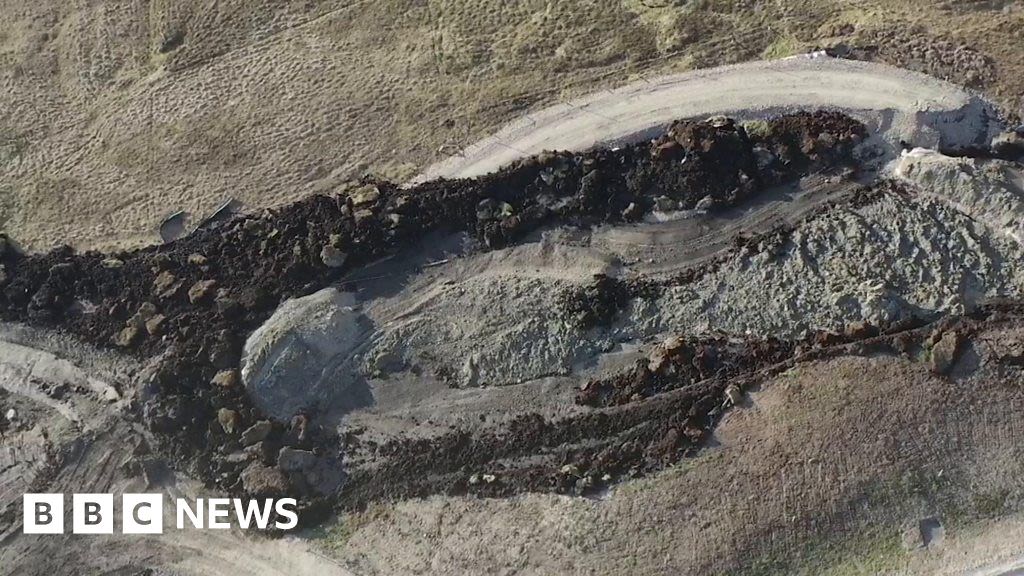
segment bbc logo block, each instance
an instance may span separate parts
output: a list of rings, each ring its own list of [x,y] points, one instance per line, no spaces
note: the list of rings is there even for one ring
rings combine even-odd
[[[71,498],[71,534],[113,534],[115,527],[115,503],[113,494],[75,494]],[[127,534],[163,534],[163,497],[159,494],[123,494],[121,501],[121,532]],[[23,533],[28,534],[61,534],[65,533],[64,494],[35,494],[31,493],[23,495]]]
[[[294,498],[247,500],[235,498],[199,498],[194,501],[178,498],[172,502],[177,531],[188,527],[198,529],[228,529],[234,525],[242,529],[254,528],[264,530],[271,526],[279,530],[292,530],[298,525],[297,502]],[[90,493],[77,493],[70,496],[71,514],[71,534],[114,534],[117,523],[122,534],[164,534],[164,494],[123,494],[116,505],[114,494]],[[23,533],[28,534],[65,534],[65,494],[28,493],[23,495]]]
[[[64,530],[64,517],[63,510],[64,498],[63,494],[25,494],[23,500],[24,504],[23,517],[24,534],[62,534]]]
[[[114,525],[113,518],[113,494],[74,494],[72,502],[73,527],[72,532],[78,534],[112,534]]]
[[[122,534],[163,534],[163,497],[159,494],[123,494]]]

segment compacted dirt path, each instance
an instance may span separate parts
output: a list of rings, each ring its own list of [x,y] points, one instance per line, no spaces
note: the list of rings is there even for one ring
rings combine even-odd
[[[752,62],[645,80],[595,94],[529,114],[448,159],[427,168],[415,181],[476,176],[494,171],[513,160],[546,150],[581,150],[647,132],[676,119],[722,114],[754,115],[772,110],[827,108],[839,109],[853,114],[882,113],[878,120],[881,134],[893,144],[902,140],[926,147],[950,146],[954,147],[979,144],[978,139],[987,135],[995,117],[994,109],[982,99],[952,84],[921,74],[879,64],[822,57],[801,56],[781,60]]]

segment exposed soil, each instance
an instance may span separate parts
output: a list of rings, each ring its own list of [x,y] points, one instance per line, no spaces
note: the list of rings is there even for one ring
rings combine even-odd
[[[969,320],[924,328],[918,332],[943,337],[964,327],[962,352],[948,375],[935,374],[927,354],[860,353],[857,345],[822,348],[820,360],[801,361],[745,393],[739,405],[725,412],[706,445],[697,455],[651,477],[618,485],[598,499],[529,494],[514,498],[434,497],[371,507],[368,511],[346,514],[332,542],[341,547],[338,554],[357,572],[369,574],[458,572],[473,566],[535,574],[579,571],[606,574],[964,574],[1019,557],[1019,517],[1024,489],[1020,474],[1021,370],[998,359],[1018,354],[1022,319],[1016,312],[998,312],[983,321]],[[928,544],[918,525],[928,518],[941,520],[946,541]]]
[[[841,114],[818,112],[775,117],[760,134],[751,135],[727,118],[677,123],[654,142],[580,154],[552,153],[522,161],[496,174],[475,180],[434,181],[407,190],[383,181],[366,181],[343,196],[316,196],[279,210],[217,222],[173,244],[130,252],[77,254],[67,247],[42,255],[24,255],[3,241],[0,315],[3,319],[65,330],[89,342],[156,359],[145,383],[150,394],[135,413],[148,427],[168,440],[164,449],[203,478],[228,489],[241,490],[242,463],[221,457],[240,448],[237,433],[261,419],[237,380],[241,342],[286,298],[304,295],[342,279],[345,273],[418,241],[427,233],[442,229],[470,231],[485,249],[505,246],[544,224],[559,223],[588,224],[636,220],[667,201],[676,209],[728,207],[754,195],[768,185],[848,163],[853,148],[866,135],[863,125]],[[429,452],[415,442],[383,447],[381,472],[398,483],[379,483],[371,477],[353,477],[342,501],[348,506],[382,497],[450,489],[470,482],[455,471],[507,456],[624,434],[630,445],[607,450],[598,459],[607,473],[619,478],[667,463],[704,433],[708,412],[719,402],[720,390],[709,384],[655,406],[616,415],[595,413],[573,422],[549,423],[526,415],[503,434],[471,440],[461,432],[432,443]],[[272,465],[281,445],[331,453],[337,446],[310,415],[275,424],[262,446],[262,460]],[[496,494],[525,489],[568,489],[573,474],[553,479],[541,469],[520,471],[521,480],[486,483],[483,491]],[[671,445],[655,451],[666,457],[643,458],[654,429],[642,422],[662,422],[678,431]],[[448,479],[409,474],[426,464]],[[421,456],[394,460],[385,456],[405,454],[410,449]],[[302,491],[302,482],[293,475],[289,491]],[[531,438],[506,448],[507,438]]]
[[[548,420],[536,415],[521,416],[499,432],[476,434],[460,430],[432,439],[399,439],[369,448],[378,464],[354,471],[343,491],[342,506],[357,506],[380,499],[421,497],[436,493],[505,496],[526,491],[586,495],[598,494],[613,482],[643,476],[675,462],[699,449],[726,408],[741,403],[746,389],[799,363],[844,355],[896,354],[913,356],[934,349],[947,333],[958,345],[994,314],[1000,321],[1008,313],[1020,313],[1020,304],[1006,303],[989,306],[971,317],[948,318],[929,324],[919,321],[902,322],[881,329],[867,325],[851,326],[846,334],[818,333],[801,342],[747,340],[703,342],[672,337],[651,351],[650,358],[632,370],[603,380],[590,381],[581,389],[576,401],[594,406],[613,407],[558,420]],[[932,363],[935,373],[943,373],[949,366]],[[349,438],[350,450],[362,448],[356,438]],[[957,350],[949,351],[954,360]]]

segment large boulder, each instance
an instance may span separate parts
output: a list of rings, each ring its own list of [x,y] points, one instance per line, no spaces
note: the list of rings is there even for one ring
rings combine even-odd
[[[333,288],[328,288],[305,297],[289,300],[280,305],[270,319],[247,339],[243,351],[241,372],[242,380],[254,403],[268,415],[281,421],[288,421],[298,413],[327,410],[360,400],[364,395],[353,390],[353,383],[360,378],[349,366],[348,362],[366,330],[361,314],[354,308],[356,301],[352,294],[340,292]]]

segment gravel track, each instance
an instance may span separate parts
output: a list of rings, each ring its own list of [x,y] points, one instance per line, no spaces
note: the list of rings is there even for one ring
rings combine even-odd
[[[429,167],[413,181],[476,176],[491,172],[518,158],[548,150],[580,150],[646,133],[675,119],[724,114],[742,116],[781,110],[825,108],[839,109],[857,116],[875,116],[884,140],[893,145],[902,140],[926,147],[970,145],[993,135],[996,114],[991,104],[959,87],[928,76],[880,64],[830,58],[801,56],[782,60],[753,62],[644,80],[531,113],[450,158]]]

